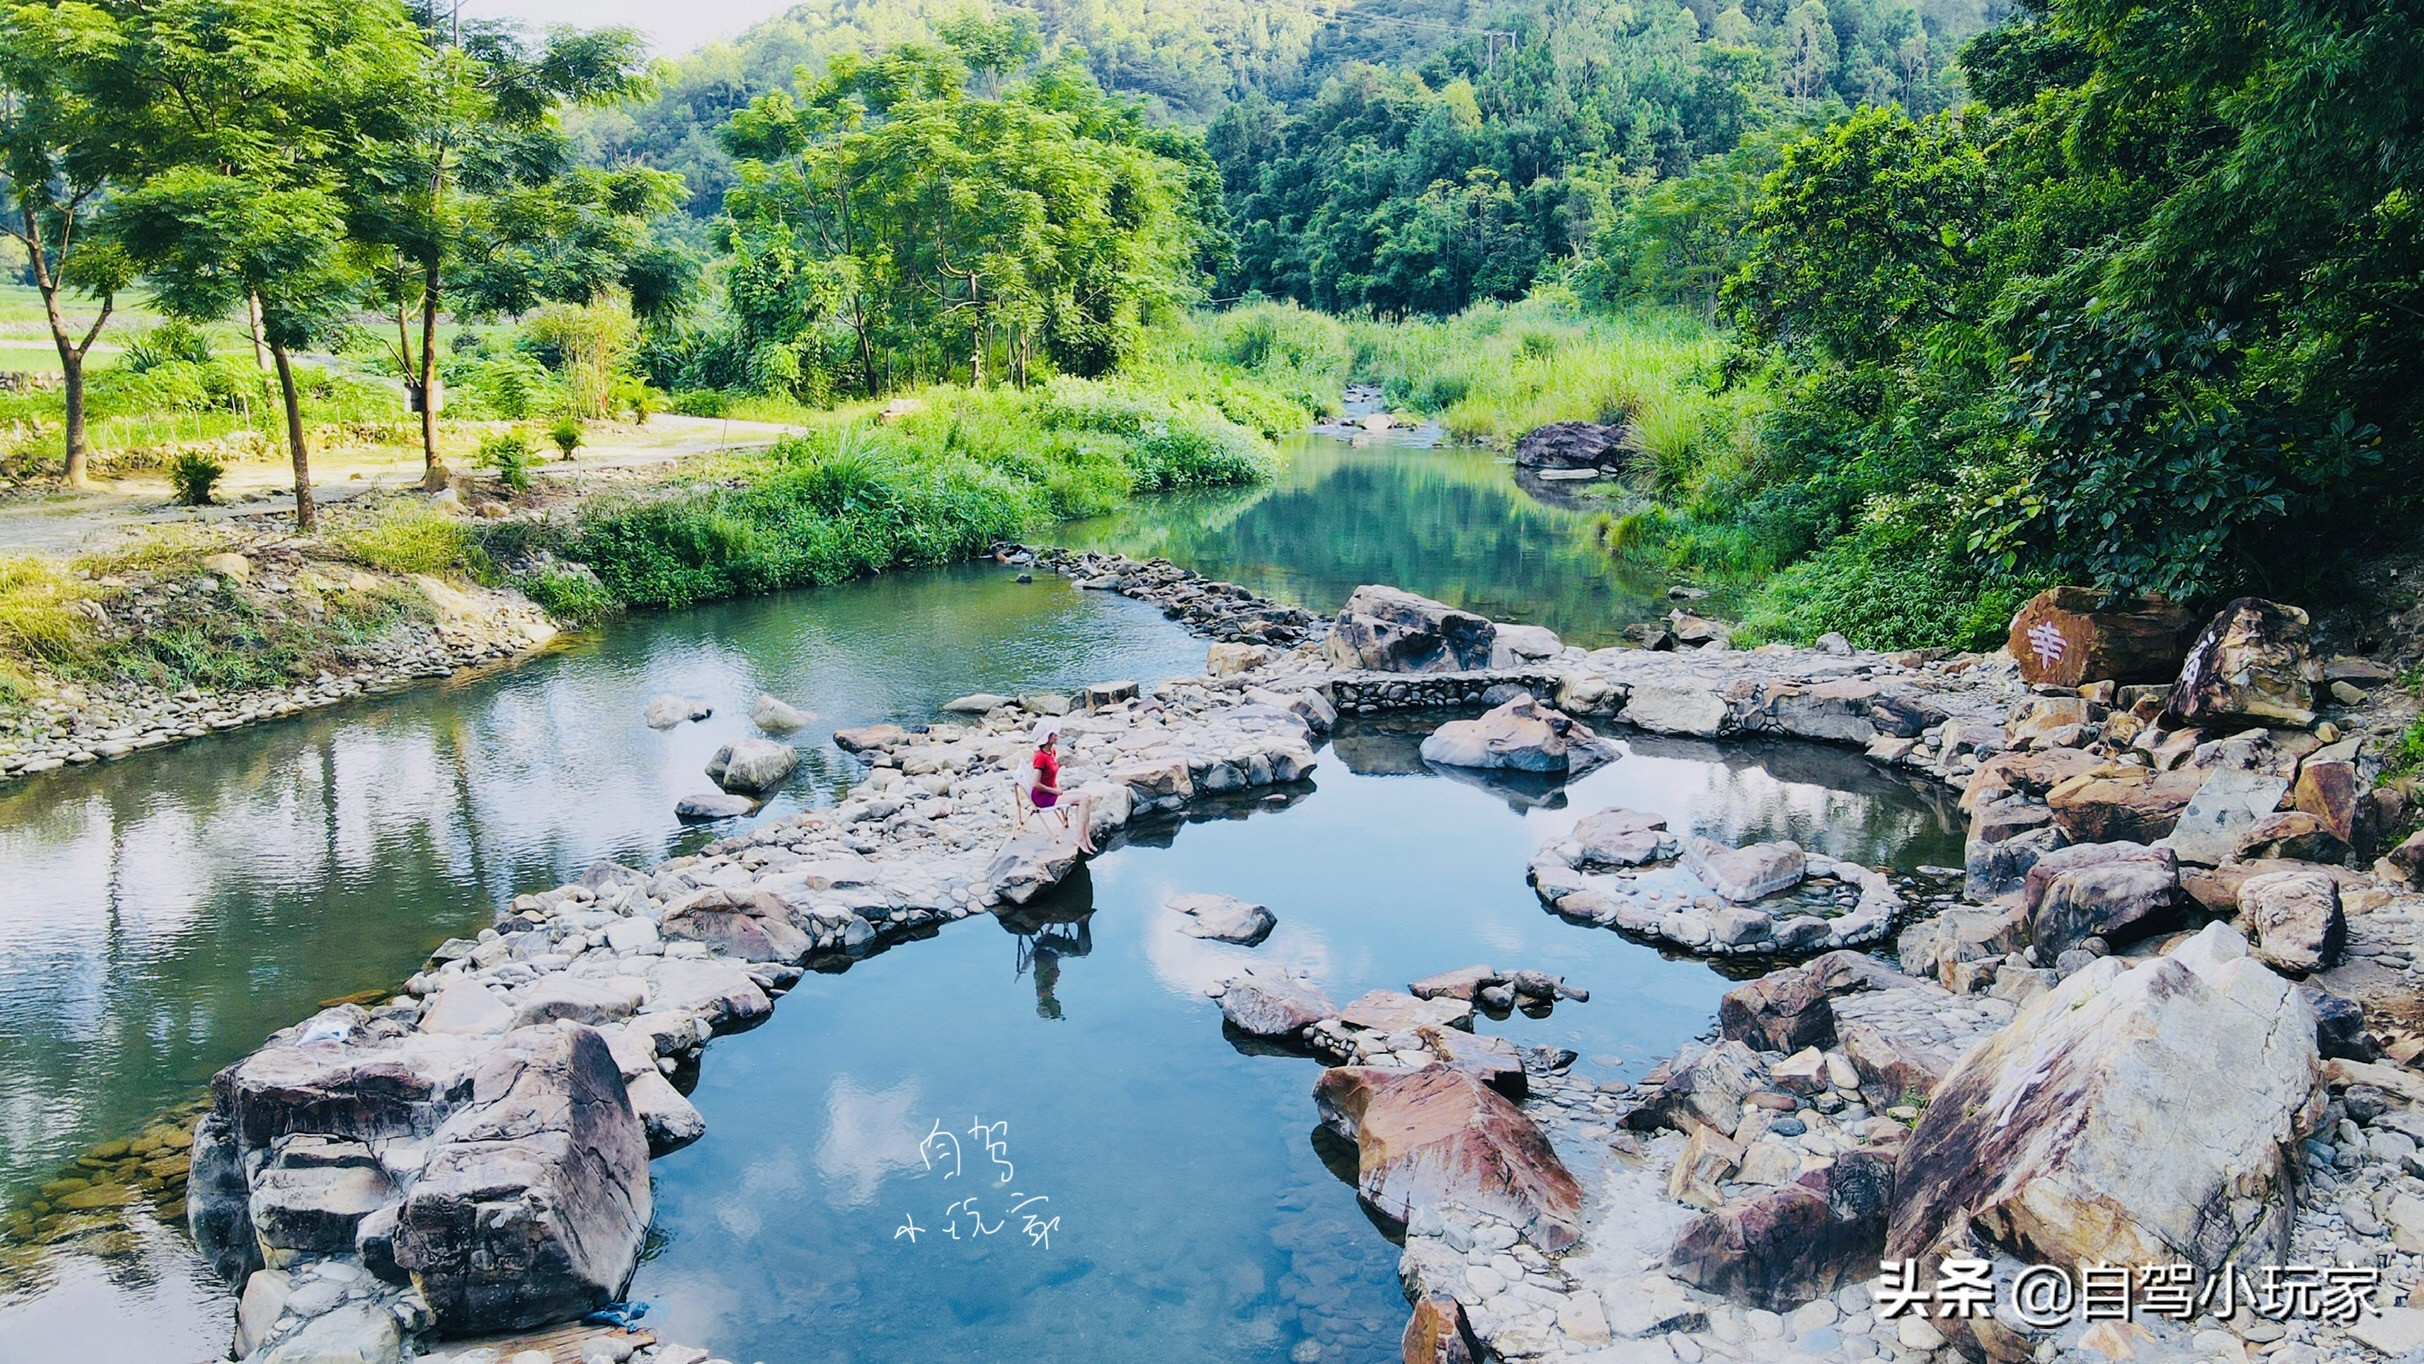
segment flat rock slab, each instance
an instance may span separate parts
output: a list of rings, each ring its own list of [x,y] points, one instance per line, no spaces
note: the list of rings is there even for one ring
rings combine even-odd
[[[748,815],[758,809],[758,801],[748,796],[726,792],[714,792],[686,796],[676,801],[675,812],[677,818],[688,821],[709,821]]]
[[[1412,1033],[1424,1026],[1470,1028],[1475,1011],[1470,1001],[1447,997],[1424,999],[1411,994],[1374,989],[1352,1002],[1337,1015],[1348,1026],[1386,1034]]]
[[[1267,907],[1222,894],[1193,893],[1173,896],[1165,906],[1180,916],[1180,929],[1191,936],[1251,946],[1261,943],[1274,930],[1276,919]]]
[[[1338,1015],[1337,1006],[1317,987],[1275,969],[1251,969],[1221,985],[1216,996],[1226,1022],[1248,1035],[1267,1038],[1296,1038],[1316,1022]]]
[[[1325,1125],[1357,1142],[1358,1190],[1366,1204],[1403,1223],[1423,1211],[1455,1205],[1483,1210],[1512,1223],[1542,1249],[1556,1253],[1579,1241],[1582,1190],[1536,1126],[1514,1105],[1473,1073],[1444,1064],[1406,1072],[1359,1066],[1325,1070],[1314,1091]]]
[[[1421,1000],[1450,999],[1471,1002],[1481,989],[1501,983],[1506,977],[1495,968],[1487,965],[1474,965],[1425,977],[1409,984],[1409,993]]]
[[[1720,896],[1739,903],[1750,903],[1797,884],[1805,877],[1807,854],[1797,844],[1783,841],[1766,842],[1731,849],[1696,836],[1683,842],[1683,861],[1693,874]]]

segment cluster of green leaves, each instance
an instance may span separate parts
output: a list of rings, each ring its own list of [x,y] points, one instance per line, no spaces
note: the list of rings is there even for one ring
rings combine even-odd
[[[916,409],[888,423],[870,424],[863,414],[827,417],[763,455],[737,457],[729,473],[743,480],[598,506],[553,550],[587,567],[615,600],[628,605],[672,606],[781,588],[834,582],[894,567],[946,563],[1049,522],[1112,510],[1136,493],[1250,482],[1270,477],[1275,457],[1267,441],[1204,403],[1166,395],[1132,382],[1058,378],[1024,391],[930,389],[915,396]]]
[[[1238,245],[1220,292],[1261,292],[1332,310],[1368,309],[1384,315],[1453,313],[1478,300],[1517,300],[1551,262],[1593,249],[1603,291],[1675,301],[1692,292],[1709,299],[1727,261],[1723,247],[1695,239],[1740,206],[1773,148],[1759,130],[1853,102],[1892,102],[1923,111],[1944,107],[1955,95],[1949,66],[1955,44],[1987,18],[1951,7],[1927,24],[1911,5],[1850,0],[1659,8],[1609,0],[1553,0],[1516,20],[1508,42],[1465,33],[1412,71],[1351,67],[1293,111],[1250,93],[1213,122],[1207,141],[1221,168]],[[1659,187],[1706,165],[1703,181],[1681,199]]]

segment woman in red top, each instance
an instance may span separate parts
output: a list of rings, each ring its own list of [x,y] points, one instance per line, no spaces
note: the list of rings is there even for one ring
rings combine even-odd
[[[1057,817],[1064,832],[1074,832],[1081,854],[1092,855],[1098,852],[1090,833],[1091,795],[1084,792],[1073,793],[1073,809],[1058,806],[1064,792],[1060,784],[1060,763],[1057,751],[1058,721],[1047,717],[1036,727],[1036,746],[1031,758],[1031,776],[1019,787],[1018,829],[1025,828],[1027,810],[1049,811]]]

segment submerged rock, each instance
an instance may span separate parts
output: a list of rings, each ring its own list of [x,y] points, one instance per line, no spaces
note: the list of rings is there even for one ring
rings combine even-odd
[[[646,724],[653,729],[670,729],[690,721],[705,719],[713,714],[712,707],[704,702],[663,693],[652,699],[645,708],[643,717]]]
[[[2300,1145],[2321,1115],[2320,1066],[2313,1013],[2289,983],[2263,966],[2228,927],[2214,924],[2172,953],[2134,967],[2106,957],[2067,979],[1964,1058],[1938,1087],[1896,1165],[1896,1201],[1886,1254],[1896,1258],[1921,1256],[1970,1231],[2029,1260],[2061,1264],[2280,1263],[2287,1250]]]
[[[761,693],[751,709],[751,721],[767,734],[780,735],[792,733],[811,723],[813,716],[769,694]]]
[[[1399,589],[1374,584],[1357,587],[1339,614],[1325,643],[1325,655],[1332,666],[1341,669],[1415,673],[1475,670],[1488,667],[1496,629],[1487,619]]]
[[[1420,1211],[1454,1205],[1486,1212],[1513,1224],[1537,1246],[1554,1253],[1579,1241],[1582,1190],[1534,1124],[1513,1104],[1470,1072],[1443,1064],[1405,1072],[1346,1066],[1325,1071],[1314,1087],[1324,1124],[1357,1143],[1359,1195],[1374,1209],[1399,1222],[1409,1221]]]
[[[1181,917],[1180,930],[1191,936],[1250,946],[1261,943],[1275,927],[1276,919],[1266,906],[1250,903],[1229,895],[1194,893],[1175,896],[1166,902],[1166,907]]]
[[[743,816],[753,813],[758,807],[758,802],[749,796],[726,792],[686,795],[676,802],[675,811],[677,818],[687,821],[709,821]]]
[[[797,751],[787,744],[765,739],[747,739],[722,747],[707,764],[706,775],[727,791],[758,795],[778,787],[796,771],[799,761]]]

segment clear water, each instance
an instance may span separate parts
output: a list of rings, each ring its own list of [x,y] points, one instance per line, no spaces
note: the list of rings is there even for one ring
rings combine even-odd
[[[1665,580],[1635,566],[1614,564],[1597,544],[1595,509],[1570,503],[1553,487],[1538,497],[1517,485],[1510,467],[1486,451],[1422,448],[1399,438],[1350,442],[1308,433],[1289,442],[1290,464],[1275,482],[1258,488],[1187,494],[1140,501],[1112,515],[1070,525],[1056,538],[1072,546],[1157,555],[1287,602],[1326,612],[1335,610],[1356,586],[1372,582],[1397,586],[1500,620],[1548,626],[1570,642],[1592,647],[1618,643],[1623,626],[1665,614]]]
[[[1954,840],[1931,801],[1844,753],[1636,742],[1636,752],[1570,793],[1451,780],[1422,768],[1416,727],[1343,730],[1291,809],[1245,807],[1112,850],[1045,923],[971,922],[798,988],[766,1027],[710,1049],[694,1096],[711,1124],[708,1139],[657,1164],[659,1227],[634,1293],[660,1304],[652,1321],[739,1358],[1278,1359],[1309,1338],[1340,1359],[1387,1356],[1403,1316],[1391,1246],[1366,1224],[1312,1139],[1311,1062],[1231,1048],[1201,988],[1230,961],[1302,962],[1339,997],[1479,960],[1560,971],[1595,990],[1594,1002],[1497,1026],[1520,1039],[1574,1047],[1591,1073],[1619,1074],[1705,1027],[1723,981],[1709,969],[1543,914],[1521,879],[1532,844],[1578,813],[1612,801],[1655,808],[1724,836],[1782,836],[1883,862],[1949,861]],[[715,746],[747,733],[746,705],[762,689],[818,712],[808,768],[768,813],[828,801],[855,773],[824,740],[832,726],[926,716],[956,694],[1198,671],[1204,648],[1140,603],[968,568],[631,619],[523,667],[18,785],[0,803],[0,1209],[25,1210],[68,1159],[196,1096],[210,1073],[330,997],[394,986],[438,940],[482,926],[500,898],[563,881],[600,856],[646,863],[702,842],[670,817]],[[1358,581],[1390,581],[1591,639],[1593,626],[1653,609],[1578,547],[1579,521],[1527,502],[1484,457],[1312,444],[1279,489],[1233,501],[1232,534],[1180,529],[1207,509],[1131,513],[1116,541],[1330,608]],[[141,1206],[0,1232],[0,1355],[152,1363],[216,1357],[233,1307],[174,1229]],[[999,1224],[1011,1186],[1062,1218],[1047,1248],[1000,1231],[954,1242],[941,1231],[958,1188],[923,1169],[915,1145],[940,1120],[981,1160],[966,1126],[1003,1121],[1016,1184],[978,1193],[985,1223]],[[1158,906],[1175,890],[1225,890],[1272,904],[1282,928],[1253,952],[1175,935]],[[669,690],[712,702],[714,718],[660,735],[639,723],[646,699]],[[1388,560],[1372,518],[1427,526],[1424,555]],[[1531,552],[1490,530],[1444,534],[1460,515],[1526,518]],[[1529,593],[1541,611],[1489,604]]]

